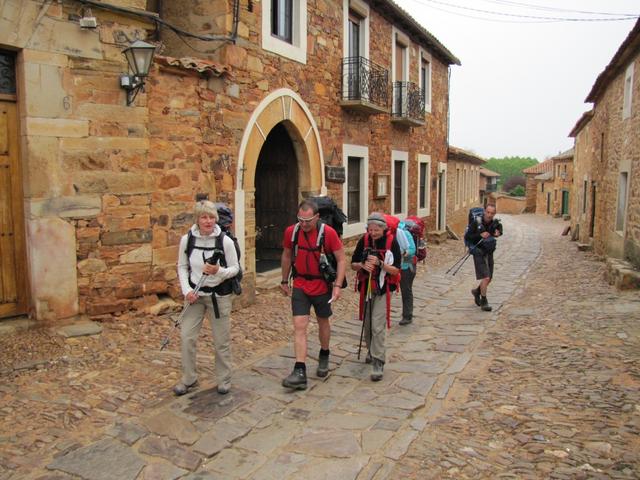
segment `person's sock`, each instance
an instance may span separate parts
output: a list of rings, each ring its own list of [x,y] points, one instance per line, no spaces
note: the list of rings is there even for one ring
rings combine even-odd
[[[329,349],[325,349],[327,350],[321,348],[320,351],[320,356],[328,356],[330,355],[330,351]]]
[[[295,369],[301,368],[304,371],[306,372],[306,364],[303,362],[296,362],[294,366],[294,370]]]

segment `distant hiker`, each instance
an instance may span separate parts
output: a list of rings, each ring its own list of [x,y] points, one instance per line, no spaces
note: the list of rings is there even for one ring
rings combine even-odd
[[[317,204],[311,200],[304,200],[299,204],[297,215],[298,223],[288,227],[284,233],[281,267],[282,278],[281,287],[282,293],[291,297],[294,332],[294,344],[296,361],[292,373],[282,381],[284,387],[303,390],[307,388],[306,362],[307,350],[307,329],[312,304],[317,318],[320,347],[317,372],[318,377],[325,377],[329,370],[330,316],[332,315],[331,304],[340,298],[342,285],[345,278],[346,261],[342,242],[333,227],[320,221]],[[333,256],[335,261],[328,260]]]
[[[208,316],[211,323],[215,353],[215,364],[217,383],[217,391],[221,394],[227,394],[231,386],[230,317],[232,302],[232,280],[238,275],[240,268],[234,241],[223,233],[219,225],[217,207],[213,202],[206,200],[196,201],[194,212],[195,222],[188,233],[182,236],[179,247],[178,272],[182,292],[189,305],[182,318],[181,333],[182,379],[173,389],[175,395],[182,396],[197,385],[196,359],[196,341],[205,316]],[[199,283],[201,286],[197,294],[193,291]]]
[[[487,292],[488,286],[492,279],[494,270],[494,264],[493,253],[497,246],[496,238],[502,235],[502,225],[499,220],[495,219],[496,209],[495,205],[489,203],[484,210],[480,209],[471,209],[469,216],[469,222],[465,235],[465,243],[469,246],[471,255],[473,255],[476,277],[480,282],[477,288],[471,290],[476,305],[480,306],[483,311],[491,311],[492,309],[487,300]]]
[[[400,270],[402,258],[400,248],[396,239],[388,228],[385,218],[381,213],[374,212],[367,218],[367,231],[363,237],[359,239],[351,259],[351,268],[357,272],[358,282],[358,288],[360,292],[360,318],[363,322],[364,335],[368,351],[366,362],[372,364],[371,380],[378,381],[382,379],[384,366],[386,359],[386,348],[385,344],[386,328],[390,327],[390,294],[397,289],[400,279]]]

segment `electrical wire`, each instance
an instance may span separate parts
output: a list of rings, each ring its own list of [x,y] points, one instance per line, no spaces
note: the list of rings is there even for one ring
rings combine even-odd
[[[591,15],[614,16],[623,16],[638,17],[638,14],[622,13],[602,12],[586,11],[545,6],[511,1],[507,0],[481,0],[483,1],[496,4],[528,8],[535,10],[548,11],[572,13]]]
[[[635,20],[640,15],[622,14],[617,14],[622,16],[611,18],[588,18],[566,17],[550,17],[500,12],[489,10],[479,9],[450,3],[438,0],[410,0],[418,4],[456,15],[482,20],[496,21],[495,19],[466,15],[459,12],[448,11],[441,7],[435,7],[433,4],[443,5],[447,7],[471,11],[484,14],[501,16],[528,20],[530,21],[520,22],[514,21],[509,23],[535,23],[568,22],[593,22]]]

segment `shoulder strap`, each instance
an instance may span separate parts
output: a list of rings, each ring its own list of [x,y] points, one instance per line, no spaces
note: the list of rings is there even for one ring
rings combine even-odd
[[[299,235],[300,223],[296,223],[293,229],[291,238],[292,244],[293,257],[292,258],[292,263],[295,264],[295,259],[297,255],[298,251],[298,239]]]
[[[316,245],[316,246],[323,254],[324,241],[325,223],[320,221],[317,225],[318,231]]]
[[[195,246],[195,238],[192,233],[191,229],[189,229],[187,235],[187,240],[185,252],[188,260]]]
[[[394,237],[390,230],[387,230],[386,237],[386,242],[385,249],[386,251],[390,251],[391,249]]]
[[[226,235],[224,231],[221,231],[220,235],[216,238],[216,249],[222,252],[222,256],[220,258],[220,264],[221,266],[226,268],[227,266],[226,257],[224,253],[224,239]]]

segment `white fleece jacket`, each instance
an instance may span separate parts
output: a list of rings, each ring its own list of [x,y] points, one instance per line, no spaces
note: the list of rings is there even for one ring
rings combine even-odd
[[[211,248],[215,247],[217,239],[221,232],[221,228],[216,224],[212,233],[205,236],[201,235],[197,225],[194,224],[191,228],[191,232],[195,239],[195,246],[188,260],[186,253],[187,242],[188,234],[182,236],[179,246],[178,267],[178,274],[182,292],[185,296],[194,289],[189,283],[189,264],[191,267],[191,281],[194,285],[198,283],[202,275],[205,259],[210,258],[213,254],[213,250],[202,250],[197,247]],[[223,246],[227,267],[221,267],[215,275],[208,275],[203,284],[203,287],[214,287],[220,284],[224,281],[237,275],[240,267],[233,240],[226,236],[223,241]],[[200,291],[198,295],[203,296],[208,294]]]

